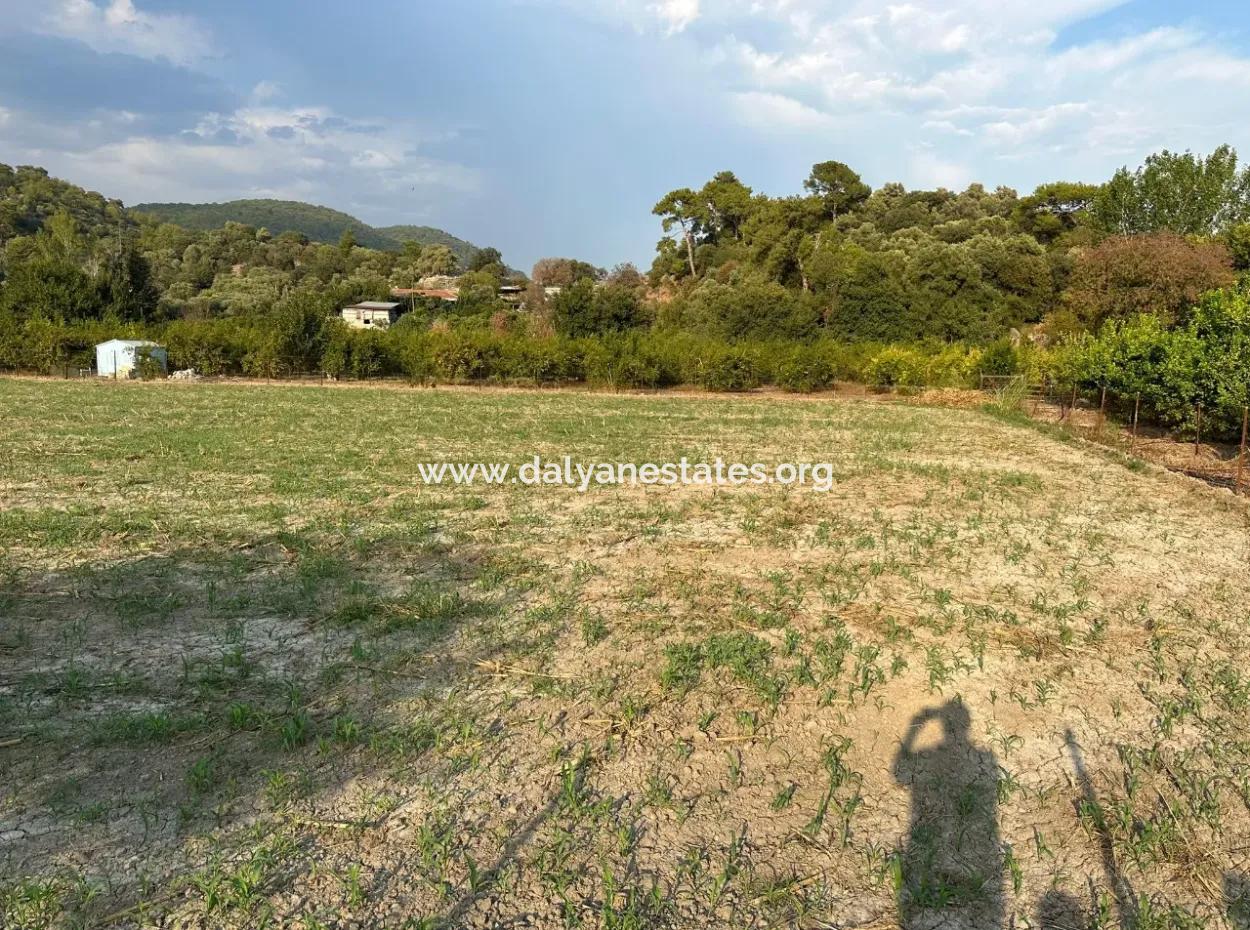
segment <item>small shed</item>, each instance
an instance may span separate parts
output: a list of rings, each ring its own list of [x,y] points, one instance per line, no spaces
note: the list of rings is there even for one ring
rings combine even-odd
[[[402,305],[398,302],[365,301],[342,309],[341,314],[342,319],[350,326],[354,328],[369,328],[386,329],[398,318]]]
[[[160,365],[161,371],[168,371],[168,359],[167,350],[155,342],[144,340],[113,339],[96,345],[96,368],[98,376],[117,379],[132,377],[140,360],[145,357]]]

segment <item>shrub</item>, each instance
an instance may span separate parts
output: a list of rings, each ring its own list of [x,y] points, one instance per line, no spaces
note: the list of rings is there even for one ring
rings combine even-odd
[[[792,349],[782,360],[778,366],[774,376],[775,384],[788,391],[802,393],[809,393],[829,388],[835,380],[834,367],[825,351],[821,347],[811,346],[799,346]]]
[[[661,342],[631,333],[583,341],[580,345],[584,366],[585,379],[591,384],[613,388],[653,388],[678,383],[678,373],[668,356],[660,350]]]
[[[211,321],[177,321],[168,325],[159,339],[167,346],[171,366],[175,369],[194,368],[197,372],[207,375],[239,374],[243,371],[244,359],[258,348],[262,331],[233,320]]]
[[[1231,258],[1225,244],[1218,242],[1196,242],[1168,232],[1128,237],[1112,237],[1081,255],[1076,262],[1065,303],[1087,327],[1096,329],[1107,319],[1125,318],[1144,313],[1159,316],[1167,325],[1183,319],[1184,312],[1195,304],[1203,293],[1231,285],[1234,280]]]
[[[970,387],[974,386],[983,356],[983,350],[977,347],[967,347],[959,345],[952,345],[941,348],[932,355],[925,366],[925,384],[934,387]]]
[[[865,369],[864,374],[866,382],[872,386],[891,387],[907,387],[920,386],[925,383],[925,362],[921,354],[914,349],[902,346],[887,346],[872,356]]]
[[[982,353],[977,367],[979,374],[994,376],[1010,376],[1020,373],[1020,360],[1018,352],[1010,339],[999,339],[989,345]]]
[[[515,336],[499,342],[499,356],[497,360],[498,377],[510,380],[521,380],[539,384],[556,383],[580,378],[583,374],[580,356],[571,347],[569,341],[554,338],[542,339]]]
[[[1128,399],[1141,393],[1143,416],[1172,428],[1190,429],[1194,424],[1196,406],[1202,404],[1206,433],[1236,439],[1244,406],[1250,403],[1250,298],[1244,290],[1230,290],[1209,295],[1190,312],[1188,323],[1180,329],[1168,329],[1156,315],[1145,315],[1109,323],[1097,336],[1074,340],[1054,354],[1053,369],[1058,379],[1096,391],[1104,385],[1113,396]]]
[[[740,345],[729,346],[710,345],[698,362],[695,383],[710,391],[738,392],[758,387],[761,383],[761,368],[757,356],[750,348]]]
[[[432,333],[429,343],[429,363],[433,374],[441,380],[459,383],[490,378],[494,371],[494,363],[499,351],[495,339],[485,333],[452,331]]]
[[[167,374],[164,364],[154,356],[150,347],[145,346],[136,349],[135,375],[142,380],[149,381],[164,378]]]

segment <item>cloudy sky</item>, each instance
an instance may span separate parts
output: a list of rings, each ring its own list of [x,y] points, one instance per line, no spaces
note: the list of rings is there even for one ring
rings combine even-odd
[[[58,175],[128,202],[280,197],[333,205],[375,225],[421,222],[500,249],[521,268],[544,255],[574,255],[606,266],[625,259],[647,264],[660,230],[649,208],[667,189],[700,184],[718,170],[732,169],[756,191],[795,193],[813,161],[846,160],[873,183],[960,187],[972,180],[1029,190],[1046,179],[1098,180],[1160,148],[1207,150],[1227,140],[1250,156],[1250,9],[1240,0],[901,0],[895,3],[816,0],[379,0],[358,4],[324,0],[0,0],[0,163],[42,165]]]

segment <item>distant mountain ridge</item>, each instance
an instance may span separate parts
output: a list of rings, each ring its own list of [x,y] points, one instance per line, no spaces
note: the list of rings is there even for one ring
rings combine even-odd
[[[439,229],[426,226],[401,225],[373,227],[346,213],[326,207],[303,202],[268,199],[245,199],[219,203],[148,203],[136,205],[129,209],[193,230],[211,230],[233,221],[259,228],[264,227],[275,235],[290,231],[301,233],[316,241],[334,244],[349,229],[360,246],[380,249],[399,249],[404,241],[414,241],[424,245],[436,244],[447,245],[464,265],[477,250],[477,246]]]

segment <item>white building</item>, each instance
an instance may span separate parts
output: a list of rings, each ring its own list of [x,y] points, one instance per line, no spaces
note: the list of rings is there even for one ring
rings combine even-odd
[[[341,318],[350,326],[354,328],[368,328],[385,329],[395,322],[400,313],[401,304],[397,302],[365,301],[345,308],[340,311]]]
[[[96,370],[99,377],[118,378],[127,378],[132,377],[139,361],[146,356],[160,365],[162,371],[168,371],[168,358],[166,349],[155,342],[139,340],[114,339],[96,345]]]

